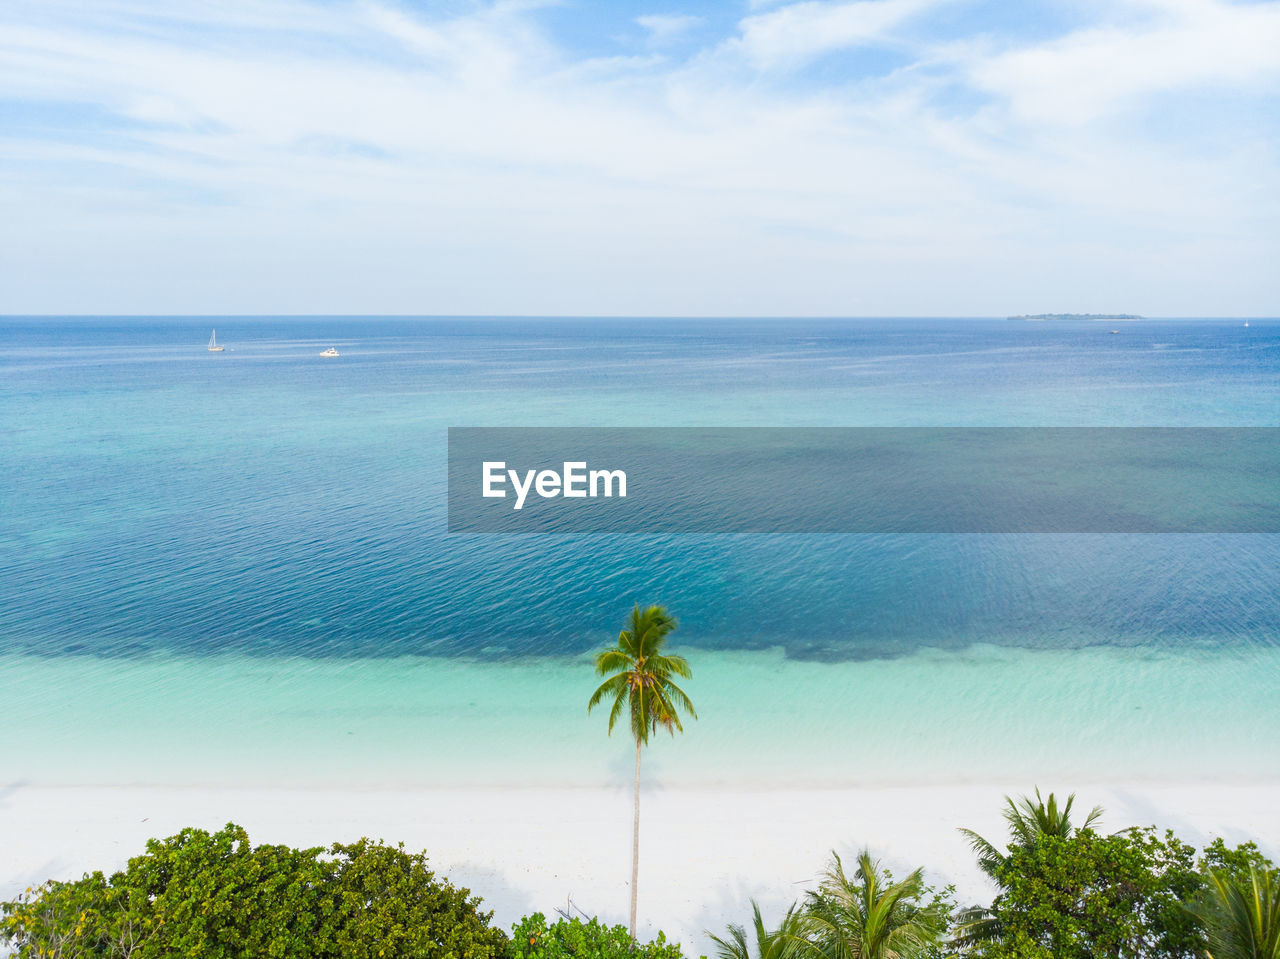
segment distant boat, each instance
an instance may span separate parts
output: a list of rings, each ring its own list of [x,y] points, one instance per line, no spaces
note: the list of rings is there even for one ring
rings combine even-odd
[[[208,346],[208,351],[213,352],[220,352],[224,351],[224,347],[217,344],[216,339],[216,329],[211,332],[211,337]]]
[[[1110,330],[1109,333],[1112,334],[1119,334],[1120,330]]]
[[[340,355],[338,351],[334,347],[330,347],[319,354],[320,356],[325,357],[337,357]]]
[[[1246,320],[1243,325],[1245,328],[1249,327],[1249,322]]]

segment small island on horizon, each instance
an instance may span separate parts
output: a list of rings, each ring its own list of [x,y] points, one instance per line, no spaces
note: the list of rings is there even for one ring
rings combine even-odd
[[[1041,321],[1047,320],[1090,321],[1113,320],[1138,320],[1146,318],[1140,315],[1120,313],[1103,314],[1055,313],[1043,313],[1012,316],[1007,317],[1010,320]]]

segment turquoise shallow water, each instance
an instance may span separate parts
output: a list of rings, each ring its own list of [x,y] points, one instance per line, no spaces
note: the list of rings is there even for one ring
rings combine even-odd
[[[1280,713],[1273,707],[1280,652],[1276,646],[1248,648],[1029,650],[982,644],[960,651],[924,649],[905,657],[833,664],[787,659],[781,651],[699,651],[692,683],[700,716],[677,740],[657,736],[645,757],[646,780],[664,786],[825,787],[974,782],[1082,784],[1098,782],[1191,781],[1244,783],[1274,780],[1274,764],[1260,761],[1280,742]],[[593,684],[587,660],[544,657],[497,664],[457,658],[327,659],[227,655],[197,658],[156,656],[140,659],[7,657],[0,661],[0,698],[21,705],[25,734],[6,748],[6,766],[41,784],[358,785],[413,786],[626,785],[634,755],[622,729],[607,739],[604,714],[587,717],[585,703]]]
[[[632,602],[666,602],[677,614],[704,719],[678,744],[655,749],[652,771],[672,782],[835,783],[1019,778],[1043,773],[1082,778],[1257,778],[1257,751],[1278,743],[1280,541],[1268,535],[461,537],[444,532],[444,430],[457,425],[1185,425],[1280,425],[1280,324],[1268,321],[1141,321],[1112,337],[1102,325],[930,320],[753,322],[701,321],[8,318],[0,321],[0,574],[3,702],[37,732],[6,759],[8,779],[58,782],[408,781],[413,782],[607,781],[626,765],[625,743],[609,743],[581,710],[592,681],[581,655],[611,638]],[[227,353],[203,349],[215,322]],[[316,354],[333,343],[343,356],[325,361]]]

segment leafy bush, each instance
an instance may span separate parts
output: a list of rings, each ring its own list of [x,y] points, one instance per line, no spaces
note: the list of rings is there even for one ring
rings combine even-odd
[[[683,959],[680,944],[667,943],[662,932],[650,943],[633,943],[624,925],[608,927],[595,918],[585,923],[578,919],[561,920],[548,927],[544,914],[536,913],[514,925],[507,949],[508,959]]]
[[[1005,959],[1093,959],[1141,957],[1168,959],[1193,959],[1204,953],[1203,931],[1182,905],[1200,889],[1200,877],[1194,866],[1194,849],[1167,832],[1162,838],[1151,829],[1133,829],[1105,837],[1087,829],[1066,837],[1043,834],[1028,846],[1013,846],[1000,868],[998,878],[1002,888],[990,911],[1000,921],[1001,938],[978,949],[980,955]]]
[[[380,957],[431,957],[435,959],[488,959],[501,956],[508,940],[501,930],[488,926],[492,913],[478,913],[479,898],[434,877],[423,854],[406,854],[401,846],[393,847],[363,839],[352,845],[333,845],[329,853],[336,855],[323,896],[323,917],[319,940],[325,948],[312,955],[364,959]]]
[[[231,824],[215,834],[191,828],[165,840],[150,840],[145,854],[130,860],[125,870],[108,878],[98,871],[73,882],[50,882],[1,906],[0,939],[16,949],[19,957],[49,956],[151,959],[186,956],[214,959],[288,959],[307,957],[491,959],[504,953],[506,935],[489,925],[491,914],[476,911],[480,900],[434,876],[423,855],[364,839],[356,844],[298,850],[283,846],[252,846],[244,829]]]
[[[1205,849],[1199,861],[1200,871],[1207,876],[1210,873],[1226,874],[1234,879],[1247,878],[1253,870],[1263,873],[1277,871],[1277,865],[1263,855],[1257,845],[1251,841],[1243,843],[1233,849],[1227,846],[1222,838],[1216,838]]]

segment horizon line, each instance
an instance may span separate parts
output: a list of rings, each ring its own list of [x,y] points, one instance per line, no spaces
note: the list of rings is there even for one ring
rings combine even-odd
[[[463,320],[753,320],[777,321],[798,320],[900,320],[926,319],[961,320],[1024,320],[1028,322],[1054,322],[1054,320],[1026,319],[1040,314],[712,314],[547,313],[527,314],[475,313],[195,313],[161,312],[157,313],[0,313],[0,320],[21,319],[340,319],[366,320],[389,319]],[[1122,319],[1120,314],[1065,314],[1061,317],[1098,322],[1113,319],[1125,322],[1141,322],[1151,320],[1191,321],[1196,320],[1278,320],[1280,314],[1182,315],[1143,315],[1135,319]]]

